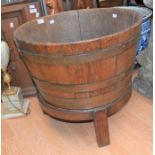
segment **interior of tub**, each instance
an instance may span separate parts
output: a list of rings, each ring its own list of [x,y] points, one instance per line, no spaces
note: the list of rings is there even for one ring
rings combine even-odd
[[[102,37],[123,31],[130,28],[132,26],[138,22],[139,18],[139,14],[133,11],[115,8],[110,8],[108,9],[99,9],[81,10],[71,11],[60,13],[50,16],[45,16],[47,17],[37,19],[22,25],[15,32],[15,38],[18,40],[24,41],[24,42],[37,44],[38,43],[46,44],[51,43],[49,44],[55,43],[53,44],[74,43],[80,41],[84,41],[92,39],[94,39]]]

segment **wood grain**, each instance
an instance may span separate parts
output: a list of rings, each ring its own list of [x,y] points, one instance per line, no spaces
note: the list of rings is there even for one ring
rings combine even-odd
[[[94,115],[94,122],[95,130],[97,131],[95,131],[98,144],[99,147],[101,147],[109,144],[110,143],[109,134],[108,119],[107,111],[105,108],[104,110],[95,112]]]

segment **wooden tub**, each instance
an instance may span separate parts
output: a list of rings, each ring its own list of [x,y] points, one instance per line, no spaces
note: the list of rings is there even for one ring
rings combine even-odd
[[[109,138],[107,116],[109,116],[121,109],[131,96],[132,86],[131,80],[132,72],[132,68],[135,58],[137,42],[140,34],[141,17],[137,13],[133,11],[115,8],[110,8],[106,9],[97,9],[73,11],[65,12],[42,18],[29,22],[19,27],[14,34],[17,46],[24,61],[27,66],[38,91],[38,95],[43,111],[47,114],[58,119],[74,122],[94,120],[97,141],[99,146],[103,146],[109,144]]]

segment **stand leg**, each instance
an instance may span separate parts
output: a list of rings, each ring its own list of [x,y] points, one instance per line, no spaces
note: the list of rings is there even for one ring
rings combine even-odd
[[[100,147],[107,145],[110,143],[109,136],[108,122],[107,113],[106,109],[101,111],[96,111],[94,114],[94,122],[96,137],[99,148]]]

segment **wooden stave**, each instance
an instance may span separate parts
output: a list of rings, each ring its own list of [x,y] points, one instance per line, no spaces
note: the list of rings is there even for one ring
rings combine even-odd
[[[51,65],[39,64],[35,62],[31,62],[24,59],[24,61],[26,64],[32,77],[43,81],[49,81],[50,83],[61,84],[69,84],[67,85],[76,84],[82,84],[95,82],[105,80],[109,78],[109,79],[115,76],[121,72],[125,71],[133,64],[135,56],[136,45],[136,41],[131,47],[128,47],[121,52],[121,54],[109,56],[106,58],[102,57],[100,61],[96,60],[92,62],[88,63],[88,62],[82,64],[80,63],[67,65],[67,66],[62,64],[58,65]],[[121,57],[126,53],[128,57],[129,56],[132,58],[127,58],[128,63],[125,67],[126,62],[121,63],[121,64],[117,62],[120,56]],[[91,78],[89,75],[91,70]],[[111,66],[111,68],[109,71],[109,66]],[[59,72],[63,74],[60,76]],[[126,60],[126,55],[124,57]],[[123,68],[120,66],[124,66]],[[121,70],[118,68],[122,68]],[[75,73],[79,72],[78,73],[78,74]],[[98,75],[98,77],[95,76]]]
[[[60,92],[61,94],[61,92],[72,93],[81,93],[94,91],[102,88],[107,88],[109,86],[115,85],[117,81],[118,82],[119,82],[123,80],[128,76],[130,76],[132,74],[133,66],[134,65],[130,66],[126,71],[120,73],[114,77],[113,77],[110,79],[102,81],[92,82],[94,83],[78,84],[73,84],[75,85],[71,84],[67,85],[51,83],[47,81],[38,79],[34,77],[33,78],[33,79],[36,84],[38,88],[39,89],[43,90],[43,91],[47,89],[49,89],[49,91],[53,91],[55,90]]]
[[[63,120],[61,121],[74,122],[80,122],[91,121],[93,120],[93,116],[95,112],[100,110],[107,109],[108,115],[109,116],[113,115],[114,114],[123,108],[127,103],[127,102],[130,98],[132,93],[132,89],[130,89],[129,92],[127,92],[126,96],[122,96],[125,98],[122,98],[118,101],[114,103],[110,103],[105,106],[100,107],[96,108],[94,108],[87,110],[74,110],[64,109],[53,106],[47,102],[38,94],[38,98],[40,102],[40,104],[44,113],[56,119]]]
[[[124,92],[128,91],[130,89],[131,83],[131,78],[132,74],[131,73],[116,83],[114,84],[112,83],[111,85],[102,88],[103,91],[99,90],[101,89],[96,89],[93,91],[82,92],[78,92],[72,93],[73,92],[66,93],[63,91],[58,91],[58,93],[54,94],[55,92],[54,90],[52,94],[51,91],[46,91],[46,89],[43,90],[38,87],[37,87],[40,94],[46,101],[54,106],[67,109],[86,109],[95,108],[104,105],[108,102],[110,102],[118,98],[124,94]],[[67,93],[67,97],[66,95]],[[49,87],[50,89],[50,86]]]
[[[118,99],[120,96],[124,96],[124,94],[126,94],[127,90],[128,92],[131,86],[131,82],[128,86],[121,88],[119,88],[116,90],[111,91],[104,94],[98,95],[94,97],[79,99],[69,99],[63,98],[53,97],[48,94],[41,92],[40,93],[43,98],[49,103],[54,106],[67,109],[89,109],[98,107],[103,106],[104,106],[108,103]]]
[[[96,108],[96,106],[102,106],[99,104],[96,105],[96,102],[95,105],[92,106],[88,104],[88,106],[84,107],[83,108],[85,109],[92,108]],[[67,106],[61,108],[66,108],[73,109],[71,108],[76,109],[82,108],[82,107],[83,106],[77,107],[72,107],[74,106],[66,107]],[[55,105],[57,108],[58,105],[54,103],[54,107]],[[45,100],[47,100],[47,97],[45,97]],[[127,89],[124,89],[125,92]],[[64,104],[67,105],[67,102]],[[126,68],[124,72],[127,70]],[[125,51],[125,50],[124,49],[124,51]],[[123,53],[123,52],[122,51],[122,53]],[[130,81],[131,81],[131,80],[130,79]],[[117,82],[118,82],[118,81],[117,80]],[[71,85],[72,85],[72,84],[71,83]],[[51,103],[52,105],[52,102]],[[101,102],[100,101],[100,103],[101,103]],[[103,104],[102,103],[102,105],[103,105]]]
[[[23,58],[26,62],[31,62],[39,64],[54,65],[68,65],[75,64],[79,63],[79,64],[97,61],[99,61],[102,59],[107,59],[113,56],[119,55],[120,54],[130,47],[136,43],[139,37],[137,37],[137,33],[136,35],[132,36],[133,37],[123,42],[116,45],[113,45],[113,47],[98,49],[95,50],[87,53],[84,51],[83,50],[81,54],[63,55],[65,54],[48,54],[47,55],[46,50],[44,54],[38,54],[33,51],[29,51],[24,49],[20,49],[21,54]]]
[[[35,82],[37,86],[39,92],[46,92],[50,93],[50,95],[58,97],[75,98],[83,98],[88,97],[88,93],[90,95],[89,97],[97,95],[101,92],[105,92],[105,93],[116,88],[120,88],[118,87],[122,86],[127,80],[126,84],[128,84],[131,80],[132,72],[129,73],[129,74],[121,78],[120,77],[113,79],[116,81],[111,80],[107,80],[102,82],[97,83],[95,87],[95,84],[93,83],[82,85],[75,85],[72,87],[73,86],[64,85],[66,86],[61,85],[60,84],[58,88],[49,83],[45,83],[40,81],[37,81]],[[106,82],[109,81],[108,83]],[[57,92],[59,93],[54,93]],[[70,91],[69,89],[70,87]],[[66,92],[65,90],[66,88]],[[81,93],[81,97],[80,95]]]
[[[88,42],[86,39],[86,42],[80,42],[65,44],[48,44],[37,44],[27,43],[20,40],[15,37],[15,41],[18,48],[20,54],[22,55],[22,50],[30,51],[30,53],[47,54],[61,54],[65,56],[71,55],[74,54],[88,53],[93,51],[98,50],[105,48],[107,48],[113,45],[117,45],[124,41],[125,42],[127,42],[132,37],[137,35],[139,39],[140,27],[141,23],[139,21],[136,26],[132,27],[132,28],[120,33],[111,35],[105,36],[102,38],[94,39],[90,39]]]
[[[140,26],[142,21],[140,15],[137,20],[137,23],[133,25],[130,29],[126,29],[120,32],[109,35],[94,39],[90,39],[85,41],[80,41],[62,44],[58,43],[55,44],[51,43],[45,44],[41,43],[37,44],[29,42],[23,41],[17,37],[17,35],[18,31],[14,33],[14,36],[19,50],[20,49],[25,49],[29,51],[34,51],[38,53],[44,53],[45,51],[48,53],[55,54],[53,53],[58,53],[58,52],[63,54],[68,55],[68,53],[81,53],[81,51],[89,52],[98,49],[105,48],[114,44],[117,44],[135,35],[135,32],[140,32]],[[117,10],[121,10],[120,9],[116,8],[111,8],[113,11]],[[71,11],[67,13],[70,14],[76,11]],[[81,13],[81,11],[86,12],[88,10],[80,10]],[[88,11],[92,11],[94,11],[92,10],[98,11],[94,9]],[[135,14],[137,13],[130,12],[130,13]],[[47,17],[45,18],[51,18],[49,17],[51,16]],[[62,14],[66,14],[64,13],[59,13]],[[59,15],[55,15],[53,16],[57,16]],[[105,11],[106,9],[104,8]],[[103,10],[103,9],[99,9],[102,10]],[[35,20],[34,22],[36,22]],[[70,51],[74,51],[72,52]]]

